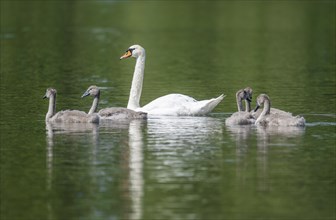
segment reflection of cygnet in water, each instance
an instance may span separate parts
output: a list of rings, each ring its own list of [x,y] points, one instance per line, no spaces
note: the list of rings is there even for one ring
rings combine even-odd
[[[130,109],[119,107],[109,107],[111,108],[106,108],[102,109],[98,112],[98,116],[99,114],[101,120],[113,120],[142,119],[146,119],[147,117],[147,113],[141,112],[137,112]],[[82,98],[90,95],[94,97],[94,99],[91,107],[88,114],[92,114],[97,111],[100,95],[100,90],[98,87],[93,85],[88,88],[86,92],[82,95]]]
[[[226,129],[230,135],[231,139],[234,141],[235,141],[236,146],[236,150],[237,156],[241,156],[245,154],[251,144],[252,137],[251,137],[255,130],[255,127],[248,125],[230,125],[232,126],[227,126]]]
[[[258,137],[262,137],[262,136],[267,134],[267,136],[272,135],[282,137],[288,137],[288,138],[301,136],[303,135],[305,131],[305,127],[295,126],[271,126],[267,127],[261,126],[257,126],[257,131]]]
[[[67,110],[61,111],[56,113],[56,93],[57,93],[56,89],[52,88],[48,88],[44,97],[42,98],[49,98],[49,106],[48,111],[45,118],[46,122],[68,123],[99,123],[99,116],[96,114],[86,114],[85,112],[76,110]]]
[[[258,117],[256,121],[256,125],[267,126],[294,126],[301,127],[305,126],[305,120],[303,117],[299,116],[293,116],[291,113],[276,109],[271,108],[271,102],[269,97],[265,94],[262,94],[258,96],[257,101],[257,105],[255,109],[256,112],[261,105],[265,106],[264,107],[263,110]]]
[[[237,126],[229,126],[225,128],[230,132],[230,136],[234,137],[237,140],[246,140],[251,134],[251,133],[254,129],[254,127],[246,125],[247,126],[241,126],[235,125]]]
[[[251,108],[250,103],[252,99],[252,90],[249,86],[247,88],[239,90],[236,94],[236,103],[237,101],[238,112],[233,113],[230,117],[226,119],[225,124],[228,125],[244,125],[253,124],[255,123],[255,119],[251,113],[250,112]],[[244,111],[244,108],[242,102],[245,99],[246,111]]]
[[[83,133],[91,132],[95,133],[98,132],[98,124],[90,123],[54,123],[46,122],[46,127],[48,135],[48,136],[52,137],[54,133],[80,133],[85,132]]]

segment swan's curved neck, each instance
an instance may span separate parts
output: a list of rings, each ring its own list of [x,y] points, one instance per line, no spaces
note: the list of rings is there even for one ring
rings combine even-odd
[[[140,100],[142,89],[143,82],[144,76],[145,60],[146,56],[144,51],[143,54],[139,56],[136,60],[136,63],[131,87],[129,99],[127,107],[128,109],[132,109],[133,110],[137,108],[140,108]]]
[[[49,100],[49,104],[48,111],[46,115],[46,120],[50,119],[56,112],[56,94],[54,94],[50,96]]]
[[[96,112],[97,110],[100,97],[100,90],[97,95],[94,97],[92,105],[88,113],[88,114],[92,114]]]
[[[250,112],[251,110],[251,103],[247,100],[245,100],[246,112]]]
[[[242,100],[237,93],[236,97],[236,101],[238,109],[238,111],[244,111],[244,106],[243,108]]]
[[[267,115],[271,114],[270,113],[271,104],[270,100],[266,100],[268,99],[265,100],[263,105],[264,105],[263,109],[261,113],[256,121],[257,124],[261,119]]]

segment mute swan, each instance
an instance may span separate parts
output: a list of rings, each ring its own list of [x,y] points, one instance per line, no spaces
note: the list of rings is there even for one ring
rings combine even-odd
[[[100,110],[98,113],[101,119],[117,120],[130,119],[146,119],[147,117],[147,113],[141,112],[137,112],[130,109],[118,107],[112,107],[108,108],[105,108]],[[97,86],[93,85],[91,85],[82,96],[82,98],[90,95],[94,97],[94,99],[91,107],[88,114],[93,114],[97,109],[99,101],[100,95],[100,90]]]
[[[271,102],[269,97],[265,94],[260,94],[257,99],[257,105],[254,111],[257,111],[260,106],[263,105],[264,107],[261,113],[257,119],[255,123],[256,125],[269,126],[296,126],[300,127],[305,126],[305,120],[303,117],[299,116],[293,116],[291,113],[276,109],[271,109]]]
[[[136,62],[129,99],[127,107],[128,108],[133,110],[146,112],[153,115],[172,115],[176,116],[199,115],[204,115],[209,113],[223,100],[224,96],[223,94],[216,98],[211,99],[207,100],[198,101],[191,97],[185,95],[179,94],[171,94],[160,97],[152,101],[146,105],[141,108],[139,103],[141,95],[144,75],[144,71],[145,63],[146,56],[145,49],[138,45],[134,45],[128,48],[124,55],[119,58],[122,59],[132,57],[136,58]]]
[[[67,110],[61,111],[56,113],[56,93],[57,93],[56,89],[52,88],[48,88],[43,98],[43,99],[48,98],[49,98],[49,106],[48,111],[45,118],[46,122],[51,122],[78,123],[99,123],[99,116],[96,114],[86,114],[85,112],[76,110]]]
[[[255,123],[255,119],[251,113],[250,114],[251,107],[250,103],[252,99],[252,95],[253,91],[250,87],[247,87],[247,88],[237,91],[236,95],[236,99],[238,110],[238,112],[233,113],[230,117],[225,120],[225,124],[228,125],[244,125],[253,124]],[[244,113],[244,108],[242,102],[244,100],[245,100],[246,110]]]

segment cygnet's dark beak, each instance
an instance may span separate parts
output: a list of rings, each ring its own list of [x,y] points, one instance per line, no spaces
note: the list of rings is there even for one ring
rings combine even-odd
[[[87,91],[80,97],[83,98],[90,95],[89,91]]]
[[[255,107],[254,112],[256,112],[260,107],[261,106],[257,104],[256,109]]]
[[[42,99],[46,99],[47,97],[45,94],[42,98]]]
[[[247,101],[251,102],[253,101],[249,98],[246,98]]]

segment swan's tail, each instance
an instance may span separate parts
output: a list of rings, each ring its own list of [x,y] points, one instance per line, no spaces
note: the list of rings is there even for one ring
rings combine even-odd
[[[224,99],[225,95],[223,94],[222,93],[219,97],[208,100],[201,101],[199,102],[204,104],[205,105],[201,107],[201,111],[199,111],[200,116],[201,115],[204,115],[209,113]]]

